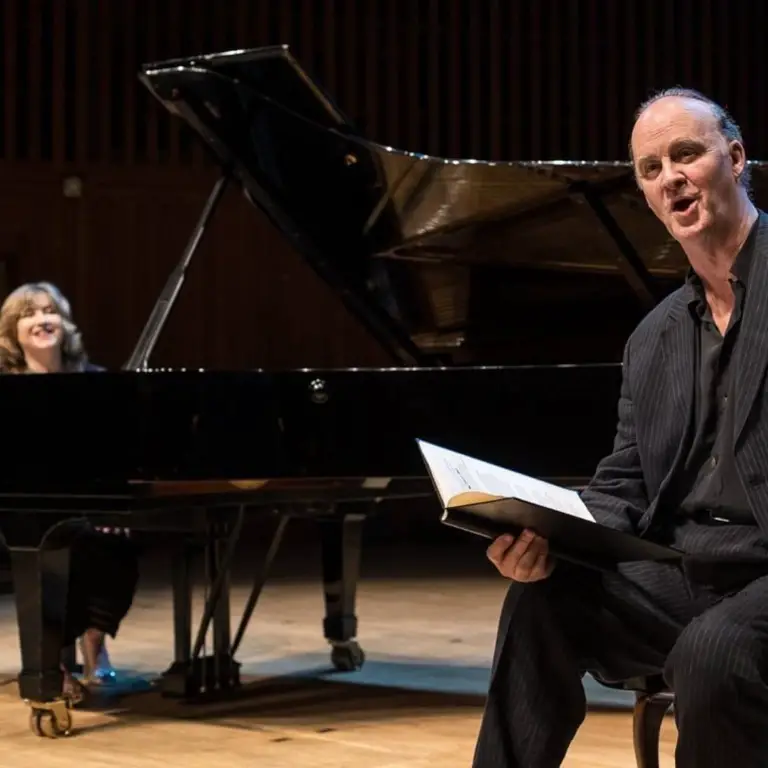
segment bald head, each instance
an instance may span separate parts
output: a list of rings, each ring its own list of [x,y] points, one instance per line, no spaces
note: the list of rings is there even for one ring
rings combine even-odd
[[[736,141],[743,145],[742,133],[738,124],[724,107],[695,89],[673,87],[658,92],[641,104],[635,113],[632,134],[633,138],[639,123],[645,119],[651,118],[658,121],[669,118],[672,113],[682,108],[701,119],[703,123],[712,126],[727,142]],[[740,184],[750,191],[750,169],[746,165],[739,178]],[[636,161],[632,138],[630,140],[629,151],[630,161]]]
[[[649,206],[678,241],[699,242],[710,233],[738,225],[738,220],[748,203],[748,184],[746,159],[738,127],[720,106],[698,93],[680,90],[662,92],[640,107],[632,130],[630,147],[636,178]]]

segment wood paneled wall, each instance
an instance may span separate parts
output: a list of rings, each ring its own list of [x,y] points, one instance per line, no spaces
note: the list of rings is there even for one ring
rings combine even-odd
[[[141,62],[216,50],[286,43],[369,138],[402,148],[446,156],[497,159],[623,159],[634,107],[652,90],[678,83],[700,88],[728,105],[742,126],[751,156],[768,159],[764,33],[768,12],[766,3],[745,3],[737,10],[724,0],[228,0],[4,0],[0,5],[0,82],[3,86],[0,123],[0,256],[13,253],[19,279],[46,277],[58,280],[71,295],[95,357],[116,365],[127,356],[155,297],[184,244],[213,177],[197,139],[150,98],[135,76]],[[155,360],[167,365],[254,366],[369,364],[383,359],[381,354],[326,290],[253,209],[232,193],[222,208]],[[64,198],[61,184],[68,175],[83,179],[82,198]]]
[[[91,169],[83,178],[82,198],[66,198],[62,193],[62,180],[40,171],[0,173],[0,208],[4,215],[0,231],[0,259],[9,254],[16,281],[47,278],[58,284],[71,300],[88,347],[97,363],[118,367],[128,358],[167,276],[177,262],[215,177],[211,175],[146,170],[134,172]],[[233,186],[222,202],[194,262],[175,309],[152,359],[154,366],[227,368],[236,369],[381,364],[388,360],[331,292]]]

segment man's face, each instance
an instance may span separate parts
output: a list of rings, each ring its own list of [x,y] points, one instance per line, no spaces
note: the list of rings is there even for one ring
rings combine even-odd
[[[718,129],[717,121],[706,103],[682,97],[665,97],[649,106],[638,119],[633,129],[631,141],[636,176],[649,206],[676,240],[683,242],[707,235],[713,227],[722,226],[738,214],[738,175],[744,170],[745,156],[742,145],[736,141],[729,142]]]

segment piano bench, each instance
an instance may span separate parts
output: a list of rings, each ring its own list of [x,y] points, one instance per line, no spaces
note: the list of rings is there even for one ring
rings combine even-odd
[[[598,679],[599,683],[610,688],[633,691],[635,695],[635,702],[633,714],[633,743],[637,768],[659,768],[659,745],[661,725],[666,714],[674,703],[674,694],[666,685],[661,675],[648,677],[634,678],[619,684],[609,684]]]

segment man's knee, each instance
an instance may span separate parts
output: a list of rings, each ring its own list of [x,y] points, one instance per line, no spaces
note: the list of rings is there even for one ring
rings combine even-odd
[[[750,668],[756,663],[758,650],[755,636],[746,625],[731,622],[716,613],[709,613],[697,618],[683,630],[667,660],[664,671],[666,680],[675,692],[677,698],[690,704],[708,706],[738,690],[738,681],[747,675]]]

